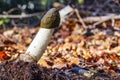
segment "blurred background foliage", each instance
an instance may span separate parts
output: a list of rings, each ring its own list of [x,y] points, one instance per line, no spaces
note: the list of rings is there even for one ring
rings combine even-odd
[[[0,0],[0,14],[3,15],[20,15],[24,13],[25,14],[31,14],[39,12],[43,12],[51,8],[52,6],[53,8],[53,4],[57,2],[58,3],[59,3],[64,6],[68,5],[68,4],[72,6],[73,5],[80,4],[84,2],[84,0]],[[18,19],[10,18],[5,17],[7,18],[0,18],[0,26],[4,27],[5,28],[7,26],[25,26],[27,23],[27,26],[34,26],[38,25],[40,21],[40,17],[38,16],[34,16],[36,17],[23,18],[19,19],[18,17]]]
[[[14,8],[15,10],[10,14],[18,14],[22,12],[20,11],[23,11],[27,13],[32,13],[41,11],[46,10],[52,7],[55,2],[58,2],[64,5],[71,4],[73,4],[78,3],[76,4],[81,3],[83,3],[84,0],[0,0],[0,14],[2,14],[6,12],[4,11],[9,11],[9,10]]]

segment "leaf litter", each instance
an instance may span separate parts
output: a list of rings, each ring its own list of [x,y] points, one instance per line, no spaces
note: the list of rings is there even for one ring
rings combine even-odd
[[[120,49],[119,51],[120,44],[120,40],[119,36],[115,35],[113,30],[113,34],[101,33],[105,31],[104,29],[99,30],[96,27],[97,31],[95,34],[93,29],[89,30],[92,34],[93,35],[86,35],[87,29],[83,30],[86,31],[83,35],[82,30],[84,29],[81,27],[77,21],[71,20],[72,21],[67,20],[62,27],[54,33],[44,54],[38,63],[40,65],[39,70],[37,67],[38,73],[35,73],[35,74],[39,74],[39,78],[46,79],[48,79],[48,75],[50,80],[51,79],[56,79],[70,80],[83,79],[83,80],[87,79],[91,79],[95,80],[100,79],[108,79],[106,80],[115,79],[119,79],[120,71]],[[0,35],[2,35],[1,41],[2,45],[0,47],[0,57],[1,65],[5,64],[4,65],[4,67],[7,71],[6,67],[11,66],[11,68],[15,69],[16,71],[13,70],[14,72],[12,75],[17,73],[15,73],[17,71],[17,65],[20,66],[20,65],[29,66],[28,68],[32,67],[32,63],[16,62],[16,64],[12,64],[14,63],[13,56],[15,60],[19,54],[24,54],[24,52],[34,37],[38,29],[39,28],[29,28],[25,27],[25,29],[19,28],[12,29],[14,33],[5,35],[4,36],[5,32],[4,32]],[[28,74],[31,72],[27,71],[29,72],[24,73],[29,76],[29,80],[32,75],[32,74]],[[2,76],[1,79],[5,78],[7,79],[11,77],[9,77]],[[5,71],[7,73],[4,73],[5,75],[10,74],[9,72]],[[20,79],[26,80],[23,77],[26,77],[24,76]],[[15,75],[14,79],[18,78]],[[3,72],[0,72],[0,74],[3,74]],[[3,70],[2,66],[0,69]],[[23,69],[19,70],[20,72]],[[7,44],[5,44],[6,42],[7,40]],[[38,72],[42,72],[42,74],[40,73]],[[35,72],[34,71],[33,69],[33,73]],[[10,75],[8,75],[8,76],[12,76]]]

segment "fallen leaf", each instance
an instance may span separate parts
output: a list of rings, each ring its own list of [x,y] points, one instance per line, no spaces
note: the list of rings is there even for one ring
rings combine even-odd
[[[0,59],[8,59],[9,58],[5,52],[0,51]]]

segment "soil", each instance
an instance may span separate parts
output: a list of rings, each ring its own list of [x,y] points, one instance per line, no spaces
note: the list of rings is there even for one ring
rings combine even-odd
[[[42,69],[41,71],[39,67],[35,62],[29,62],[31,63],[21,61],[15,62],[17,61],[9,61],[11,62],[6,62],[0,65],[0,80],[40,80],[42,79],[38,76],[41,75],[42,71],[41,73]]]
[[[79,69],[77,67],[71,68],[73,69],[49,69],[41,67],[39,67],[39,65],[35,62],[26,62],[13,60],[11,61],[0,64],[0,80],[120,80],[120,79],[119,75],[118,77],[113,77],[107,76],[104,74],[105,75],[101,75],[89,78],[82,75],[76,72],[75,73],[75,69]]]

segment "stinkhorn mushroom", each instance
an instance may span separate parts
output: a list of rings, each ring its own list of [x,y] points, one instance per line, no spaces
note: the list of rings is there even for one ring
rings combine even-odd
[[[55,8],[50,9],[46,14],[45,14],[41,20],[40,29],[33,40],[25,53],[25,54],[20,55],[20,60],[26,61],[27,62],[31,61],[35,60],[33,61],[38,61],[41,57],[46,49],[46,48],[53,33],[56,27],[58,27],[60,22],[60,18],[59,11]]]

